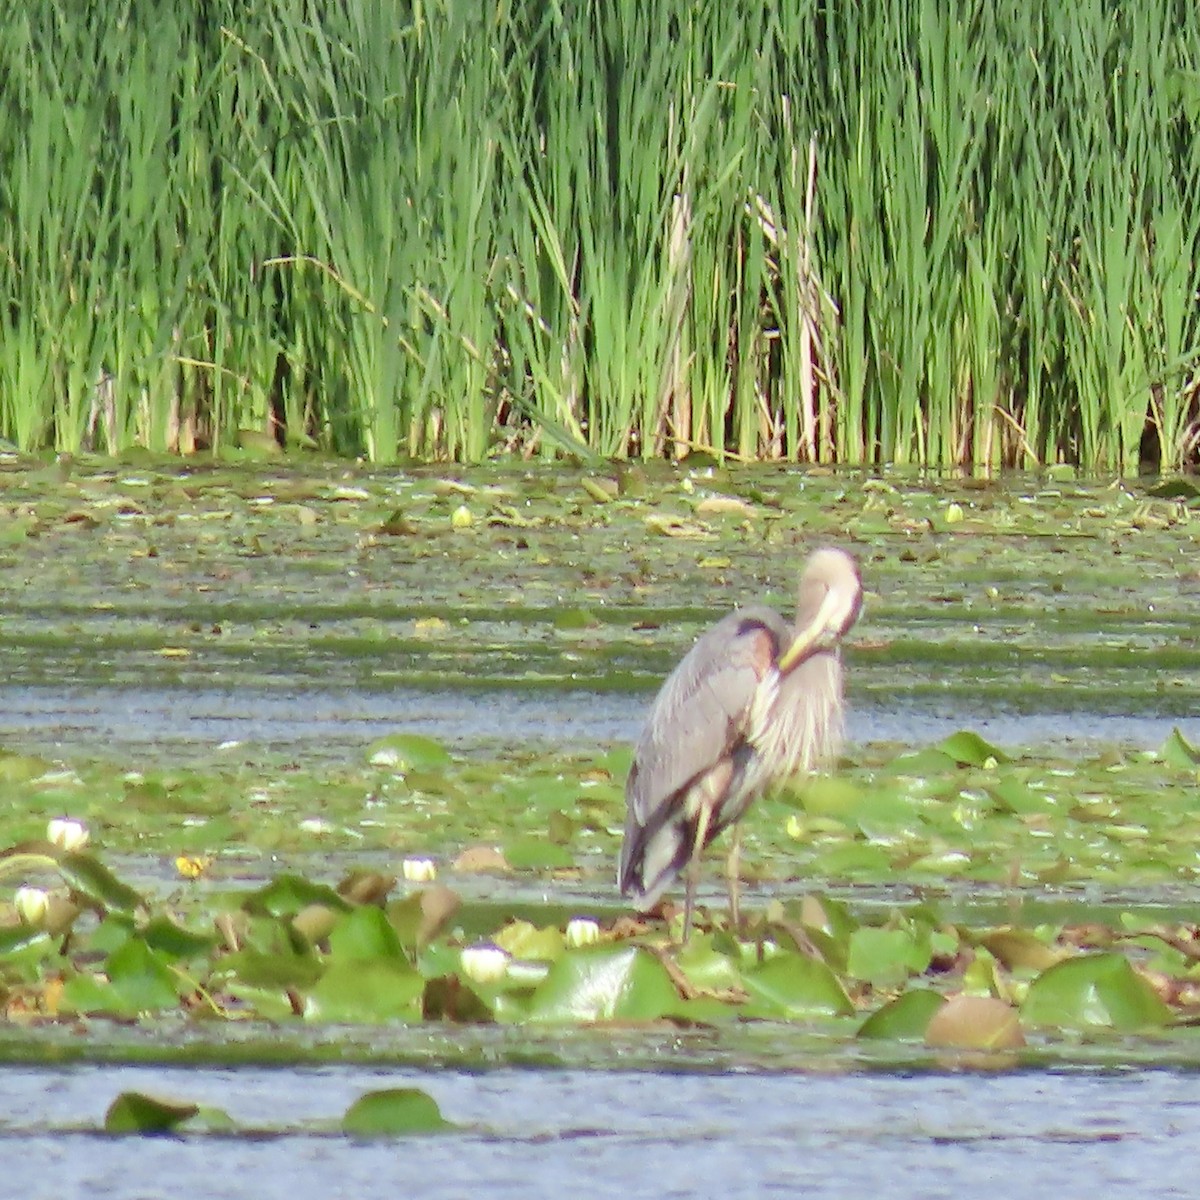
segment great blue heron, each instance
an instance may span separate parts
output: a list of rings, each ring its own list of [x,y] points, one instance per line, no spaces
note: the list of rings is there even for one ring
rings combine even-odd
[[[809,557],[800,580],[794,627],[769,607],[756,606],[735,610],[702,635],[667,678],[653,703],[639,741],[626,787],[627,815],[617,883],[639,912],[651,909],[683,868],[687,868],[683,937],[688,938],[702,850],[727,827],[737,823],[754,800],[770,785],[835,754],[843,732],[843,678],[839,642],[858,617],[863,593],[855,559],[840,549],[823,547]],[[735,827],[728,867],[731,920],[738,925],[737,864],[739,844]]]

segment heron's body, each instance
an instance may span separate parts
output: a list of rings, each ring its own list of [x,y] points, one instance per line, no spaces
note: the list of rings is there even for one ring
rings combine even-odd
[[[862,597],[854,561],[839,550],[822,550],[813,555],[802,579],[795,628],[770,608],[754,606],[732,612],[700,637],[665,682],[651,707],[626,785],[627,819],[618,872],[619,887],[640,912],[652,908],[679,874],[725,829],[739,821],[753,801],[774,782],[810,768],[837,752],[843,729],[843,687],[839,640],[856,618]],[[685,927],[689,924],[694,874],[689,877]],[[731,861],[731,898],[736,912],[736,894]]]

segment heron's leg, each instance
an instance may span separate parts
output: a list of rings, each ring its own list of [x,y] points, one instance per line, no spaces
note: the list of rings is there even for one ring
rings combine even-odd
[[[712,814],[712,810],[709,804],[701,803],[697,817],[697,824],[687,874],[685,893],[685,907],[682,940],[685,944],[690,937],[691,923],[694,904],[694,898],[700,872],[701,859]]]
[[[727,860],[727,880],[731,926],[736,933],[741,929],[740,913],[739,877],[740,855],[740,823],[735,823],[731,831],[730,848]]]

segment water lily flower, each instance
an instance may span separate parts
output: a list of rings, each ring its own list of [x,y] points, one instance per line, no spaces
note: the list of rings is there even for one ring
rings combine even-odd
[[[56,818],[49,821],[47,828],[47,839],[56,846],[69,853],[80,849],[89,841],[89,833],[84,823],[68,818]]]
[[[476,983],[494,983],[503,979],[507,971],[510,957],[506,951],[492,943],[482,943],[463,948],[460,954],[460,965],[463,973]]]
[[[405,880],[409,882],[432,882],[436,877],[436,865],[432,859],[425,857],[408,857],[402,861],[402,873]]]
[[[595,920],[588,918],[573,918],[567,922],[565,933],[565,941],[568,946],[575,948],[597,943],[600,938],[600,926]]]
[[[30,886],[19,887],[14,896],[14,905],[22,921],[27,925],[37,926],[42,924],[48,911],[49,901],[48,893],[41,888]]]
[[[451,518],[451,524],[454,529],[463,529],[468,528],[474,523],[474,517],[470,508],[465,505],[461,505],[453,511]]]

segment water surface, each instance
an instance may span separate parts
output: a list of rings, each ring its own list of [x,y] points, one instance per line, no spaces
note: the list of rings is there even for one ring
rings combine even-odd
[[[584,1195],[599,1197],[906,1197],[954,1200],[1000,1194],[1068,1200],[1121,1195],[1180,1197],[1195,1195],[1191,1156],[1200,1136],[1200,1093],[1193,1073],[1157,1070],[966,1074],[649,1073],[614,1070],[422,1072],[332,1067],[311,1072],[84,1067],[62,1070],[4,1069],[6,1194],[35,1197],[167,1196],[191,1189],[213,1200],[416,1194],[427,1197]],[[158,1092],[225,1108],[242,1127],[289,1127],[289,1132],[259,1136],[112,1139],[63,1129],[99,1126],[109,1099],[125,1089]],[[396,1141],[356,1142],[324,1131],[364,1091],[395,1086],[422,1086],[463,1130]]]

